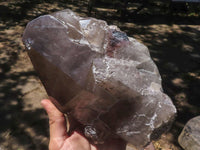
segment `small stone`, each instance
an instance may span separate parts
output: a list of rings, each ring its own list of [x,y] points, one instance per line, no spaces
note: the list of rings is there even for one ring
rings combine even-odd
[[[200,150],[200,116],[196,116],[198,117],[193,118],[187,122],[178,139],[179,144],[186,150]]]
[[[92,18],[83,18],[78,16],[73,12],[69,10],[65,10],[56,13],[39,17],[29,22],[23,35],[23,41],[32,62],[50,98],[55,105],[61,111],[76,119],[79,123],[83,125],[85,136],[92,139],[96,143],[103,143],[106,139],[115,138],[121,138],[138,148],[142,148],[149,144],[152,140],[158,138],[161,134],[169,129],[176,113],[176,110],[170,98],[162,92],[161,78],[157,68],[150,56],[148,48],[133,38],[129,37],[116,26],[108,26],[106,22]]]

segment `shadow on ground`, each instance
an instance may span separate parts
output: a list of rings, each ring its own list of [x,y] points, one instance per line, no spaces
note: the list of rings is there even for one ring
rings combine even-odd
[[[200,105],[199,100],[200,94],[199,90],[200,84],[200,51],[199,47],[200,39],[200,25],[199,12],[189,12],[182,14],[169,10],[169,3],[157,1],[151,5],[146,7],[138,13],[134,13],[130,10],[123,18],[119,15],[119,11],[110,4],[96,4],[93,9],[90,16],[105,20],[110,24],[117,25],[130,36],[135,38],[148,46],[152,57],[159,68],[163,81],[164,90],[172,99],[178,110],[178,116],[170,132],[173,136],[172,143],[177,146],[177,149],[181,149],[178,145],[177,138],[186,122],[193,117],[200,114]],[[35,107],[34,101],[35,97],[27,98],[26,94],[30,94],[31,90],[37,90],[37,87],[24,92],[24,87],[26,87],[28,82],[32,84],[29,87],[34,87],[31,78],[35,82],[39,82],[36,74],[32,68],[30,63],[24,55],[23,48],[21,41],[21,36],[26,24],[31,20],[41,15],[68,8],[78,13],[82,16],[88,16],[87,5],[87,1],[68,0],[56,1],[38,0],[18,1],[10,0],[5,2],[0,1],[0,64],[0,120],[1,124],[0,133],[0,144],[6,149],[47,149],[48,138],[48,121],[43,110],[40,106]],[[26,105],[29,100],[32,101]]]

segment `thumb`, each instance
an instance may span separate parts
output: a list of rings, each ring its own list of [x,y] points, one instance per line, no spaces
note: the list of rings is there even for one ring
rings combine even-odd
[[[64,114],[59,111],[50,100],[46,99],[45,99],[41,101],[41,105],[43,106],[47,113],[49,118],[50,137],[50,139],[62,139],[63,137],[63,140],[66,139],[67,135],[66,120]]]

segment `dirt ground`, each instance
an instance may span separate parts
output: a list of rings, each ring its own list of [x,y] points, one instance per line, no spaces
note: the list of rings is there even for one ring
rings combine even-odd
[[[41,99],[48,98],[37,76],[25,51],[21,39],[25,27],[28,22],[38,16],[61,10],[68,8],[76,12],[82,16],[88,16],[87,5],[87,1],[65,0],[67,1],[23,0],[19,1],[15,0],[9,0],[5,1],[0,1],[0,150],[30,150],[34,149],[41,150],[47,149],[49,135],[48,130],[48,120],[46,115],[40,104]],[[200,39],[200,23],[199,14],[191,13],[181,15],[168,9],[167,5],[162,3],[156,3],[155,5],[149,6],[137,14],[129,14],[122,18],[119,14],[116,8],[103,6],[99,4],[99,7],[95,6],[90,16],[105,20],[110,24],[113,24],[118,26],[129,35],[148,46],[152,57],[159,69],[163,80],[163,86],[164,90],[172,99],[178,110],[177,118],[170,131],[162,136],[160,140],[153,142],[157,150],[182,150],[178,144],[177,139],[185,123],[191,118],[200,114],[200,104],[199,100],[200,94]]]

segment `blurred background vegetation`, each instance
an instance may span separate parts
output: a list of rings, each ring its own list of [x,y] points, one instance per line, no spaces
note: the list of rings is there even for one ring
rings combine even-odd
[[[158,150],[182,150],[177,142],[177,138],[185,124],[191,118],[200,114],[200,45],[200,3],[173,2],[169,0],[76,0],[8,0],[6,1],[0,0],[0,150],[16,150],[47,149],[48,141],[48,120],[46,115],[40,105],[40,100],[47,97],[43,88],[31,64],[29,59],[24,51],[24,47],[21,41],[21,37],[24,29],[27,23],[38,16],[65,9],[71,9],[80,15],[85,17],[89,16],[104,20],[111,24],[117,25],[123,31],[148,46],[152,57],[159,69],[163,80],[163,86],[164,90],[172,99],[177,108],[178,112],[177,118],[170,131],[162,136],[160,140],[153,143]]]

